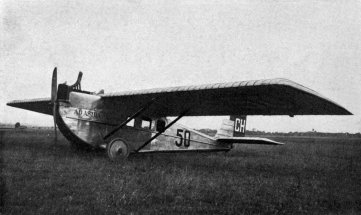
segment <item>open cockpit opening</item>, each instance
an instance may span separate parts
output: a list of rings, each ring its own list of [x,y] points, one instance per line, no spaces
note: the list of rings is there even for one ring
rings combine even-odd
[[[70,92],[76,92],[88,94],[93,94],[92,92],[86,91],[81,90],[81,86],[82,72],[79,72],[77,80],[73,85],[67,85],[66,83],[60,84],[58,86],[57,96],[57,100],[62,101],[68,101]]]

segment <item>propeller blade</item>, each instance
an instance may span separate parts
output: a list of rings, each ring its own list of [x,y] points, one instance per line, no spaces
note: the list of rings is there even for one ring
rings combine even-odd
[[[51,100],[52,104],[54,104],[56,100],[57,94],[57,67],[55,67],[53,71],[52,79],[51,92]]]
[[[54,126],[54,143],[57,143],[57,131],[56,116],[56,103],[54,103],[53,106],[53,112]]]
[[[52,79],[51,92],[51,102],[53,106],[53,110],[54,128],[54,143],[57,143],[57,132],[56,115],[56,111],[57,89],[57,67],[55,67],[53,71]]]

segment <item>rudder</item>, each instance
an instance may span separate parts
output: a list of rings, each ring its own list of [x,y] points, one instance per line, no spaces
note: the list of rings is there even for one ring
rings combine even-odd
[[[245,136],[246,128],[246,120],[247,116],[245,115],[233,115],[228,119],[223,120],[220,129],[218,129],[216,136],[217,138],[232,137],[243,137]]]

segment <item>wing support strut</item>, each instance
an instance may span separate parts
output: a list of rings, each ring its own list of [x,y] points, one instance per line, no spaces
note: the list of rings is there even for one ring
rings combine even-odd
[[[170,123],[161,131],[160,131],[157,133],[152,137],[148,140],[141,146],[136,150],[135,151],[136,154],[138,152],[147,145],[156,138],[163,133],[174,124],[186,114],[190,109],[190,108],[184,111],[175,119]]]
[[[114,129],[102,138],[105,140],[111,136],[119,130],[125,125],[136,117],[138,116],[152,105],[156,99],[157,98],[154,98],[147,103],[141,108],[130,117],[126,120],[120,124]]]

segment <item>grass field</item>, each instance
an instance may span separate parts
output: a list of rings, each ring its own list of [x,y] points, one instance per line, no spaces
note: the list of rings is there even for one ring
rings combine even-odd
[[[62,136],[57,146],[52,143],[53,137],[51,131],[28,130],[11,131],[4,134],[1,144],[1,181],[0,188],[3,205],[1,209],[3,214],[47,214],[51,213],[84,214],[170,214],[199,213],[206,214],[350,214],[361,214],[361,139],[356,139],[279,137],[273,139],[288,143],[283,146],[238,145],[231,152],[225,153],[158,154],[138,155],[132,157],[125,163],[111,163],[103,151],[83,152],[73,150]]]

